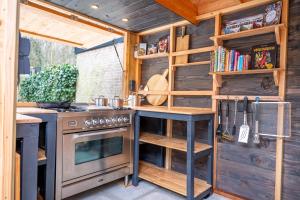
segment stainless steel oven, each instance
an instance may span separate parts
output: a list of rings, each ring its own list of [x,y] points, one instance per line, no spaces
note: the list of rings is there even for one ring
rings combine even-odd
[[[60,200],[90,189],[97,187],[112,181],[122,178],[125,180],[125,185],[128,184],[128,176],[132,174],[133,168],[133,162],[132,158],[133,150],[133,121],[134,111],[127,109],[114,110],[109,108],[95,111],[70,110],[58,112],[57,129],[56,164],[56,199]]]
[[[118,166],[124,164],[129,163],[130,159],[130,132],[129,128],[125,127],[126,128],[119,128],[75,133],[63,135],[63,181],[70,180],[85,175],[104,170],[110,168]]]

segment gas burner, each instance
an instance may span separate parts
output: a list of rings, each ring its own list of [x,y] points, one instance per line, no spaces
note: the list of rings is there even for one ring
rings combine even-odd
[[[131,108],[127,107],[123,107],[119,108],[111,108],[114,110],[131,110]]]
[[[87,110],[82,108],[72,106],[68,108],[51,108],[51,109],[56,111],[59,112],[84,112]]]

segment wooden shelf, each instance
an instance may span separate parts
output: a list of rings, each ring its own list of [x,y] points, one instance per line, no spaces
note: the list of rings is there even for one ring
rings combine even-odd
[[[213,92],[208,90],[198,91],[170,91],[172,92],[164,91],[146,91],[142,90],[137,92],[139,93],[137,94],[146,95],[165,95],[182,96],[210,96],[214,93]]]
[[[235,71],[231,72],[211,72],[208,74],[213,75],[221,76],[238,75],[257,74],[270,74],[272,73],[273,75],[275,86],[278,86],[279,84],[279,72],[282,71],[280,68],[273,68],[275,69],[270,69],[252,70]],[[222,85],[222,81],[220,77],[219,77],[217,81],[218,81],[218,86],[221,87]]]
[[[175,56],[186,55],[193,54],[202,53],[214,51],[216,47],[214,46],[207,46],[209,47],[204,47],[200,48],[192,49],[181,51],[175,52],[171,52],[171,56]]]
[[[265,27],[248,30],[235,33],[227,34],[216,36],[210,37],[211,40],[215,41],[218,45],[222,45],[222,42],[226,40],[228,40],[240,38],[247,37],[269,33],[275,33],[276,39],[277,44],[280,45],[281,41],[280,30],[281,29],[285,28],[284,24],[279,24],[277,25],[267,26]]]
[[[212,75],[214,74],[226,76],[227,75],[238,75],[255,74],[262,74],[273,73],[281,70],[278,68],[274,68],[276,69],[269,69],[253,70],[249,70],[237,71],[221,72],[211,72],[208,74]]]
[[[187,144],[186,140],[174,138],[153,134],[145,132],[142,132],[140,136],[140,141],[143,142],[147,143],[164,147],[181,151],[187,152]],[[211,146],[206,144],[200,143],[195,142],[195,148],[194,153],[198,153],[201,152],[206,151],[212,148]]]
[[[164,57],[168,57],[170,55],[167,53],[155,53],[157,54],[153,54],[141,56],[136,57],[136,59],[151,59]]]
[[[200,62],[195,62],[180,64],[174,64],[171,66],[176,67],[181,67],[190,66],[201,65],[205,65],[210,64],[210,61],[198,61]]]
[[[154,165],[144,162],[140,161],[139,170],[139,177],[150,182],[185,196],[187,195],[186,190],[187,192],[186,185],[186,175],[173,171],[162,168],[160,168]],[[196,197],[203,193],[207,191],[212,187],[204,181],[196,178],[194,180],[194,197]]]
[[[167,91],[149,91],[142,90],[138,91],[138,94],[143,95],[167,95],[170,93]]]
[[[143,111],[156,112],[168,113],[177,114],[193,115],[210,114],[214,114],[215,112],[210,108],[203,108],[185,107],[173,107],[169,108],[164,106],[137,106],[132,109]]]
[[[174,96],[209,96],[213,95],[213,92],[208,90],[205,90],[201,91],[171,91],[170,94]]]

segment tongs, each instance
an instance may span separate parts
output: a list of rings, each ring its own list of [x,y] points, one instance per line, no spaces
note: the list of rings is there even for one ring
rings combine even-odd
[[[225,130],[222,134],[222,139],[226,140],[231,142],[234,141],[234,138],[228,129],[229,119],[229,101],[227,101],[226,106],[226,121]]]

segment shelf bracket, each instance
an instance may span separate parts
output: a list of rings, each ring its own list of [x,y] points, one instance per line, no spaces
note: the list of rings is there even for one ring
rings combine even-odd
[[[171,72],[173,72],[173,74],[176,70],[176,66],[173,66],[172,64],[171,68]]]
[[[222,88],[222,76],[220,75],[214,74],[213,77],[214,85],[215,83],[216,87],[220,88],[221,86]]]
[[[275,28],[275,34],[277,46],[278,45],[282,44],[281,43],[281,39],[280,28],[281,27],[277,26]]]
[[[273,77],[275,85],[276,86],[278,87],[279,85],[279,71],[277,70],[273,72]]]
[[[213,41],[214,39],[214,45],[217,46],[223,46],[223,42],[222,39],[218,38],[219,37],[214,37]]]

